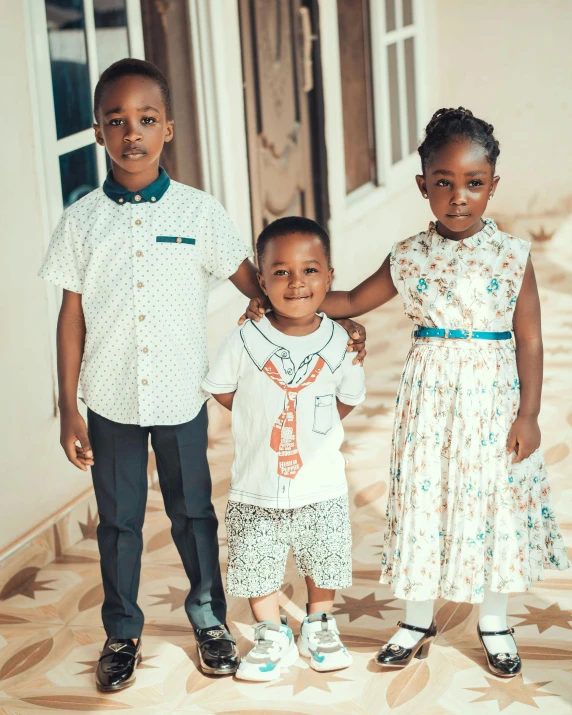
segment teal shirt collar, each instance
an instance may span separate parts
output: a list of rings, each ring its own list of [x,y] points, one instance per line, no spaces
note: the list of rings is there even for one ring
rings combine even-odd
[[[159,175],[156,180],[146,187],[137,192],[133,192],[129,191],[117,183],[113,178],[112,171],[110,170],[102,187],[105,194],[113,201],[121,205],[128,203],[137,204],[137,203],[150,202],[154,203],[160,200],[166,192],[170,184],[170,178],[166,171],[161,167],[159,167]]]

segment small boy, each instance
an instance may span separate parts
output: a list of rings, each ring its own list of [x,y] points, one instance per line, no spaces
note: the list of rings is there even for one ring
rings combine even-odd
[[[257,242],[260,285],[272,309],[256,323],[249,319],[230,333],[202,386],[231,411],[235,450],[226,522],[229,549],[226,591],[249,600],[256,623],[253,649],[240,663],[236,677],[254,682],[278,679],[282,668],[292,665],[300,652],[317,672],[347,668],[353,660],[341,641],[332,609],[336,589],[351,586],[351,535],[344,458],[340,451],[343,438],[341,419],[365,398],[364,368],[353,364],[344,329],[318,311],[332,280],[329,237],[321,226],[308,219],[293,217],[276,220],[263,230]],[[308,588],[307,617],[303,620],[297,650],[290,629],[280,616],[278,596],[290,547]]]

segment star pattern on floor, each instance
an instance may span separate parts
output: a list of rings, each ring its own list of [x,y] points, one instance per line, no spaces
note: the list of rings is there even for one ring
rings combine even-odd
[[[88,505],[87,523],[83,523],[79,522],[79,526],[82,533],[83,539],[90,539],[97,540],[97,527],[99,519],[97,513],[92,517],[90,505],[89,507]]]
[[[392,408],[385,405],[386,404],[381,403],[381,404],[370,406],[365,406],[361,408],[360,413],[364,415],[369,419],[376,416],[384,416],[392,412]]]
[[[369,616],[383,620],[382,611],[393,610],[400,610],[400,608],[386,605],[397,600],[394,598],[383,600],[376,600],[374,592],[362,598],[356,598],[346,595],[340,597],[344,599],[344,603],[338,603],[334,604],[335,611],[332,611],[333,615],[349,615],[349,623],[358,619],[362,616]]]
[[[565,610],[560,608],[559,604],[556,602],[544,609],[531,606],[525,604],[525,608],[527,608],[530,613],[514,614],[515,618],[525,619],[515,626],[537,625],[540,634],[547,630],[552,626],[555,626],[567,629],[572,631],[572,610]]]
[[[188,589],[181,589],[168,585],[169,593],[167,594],[159,594],[151,596],[159,600],[153,604],[154,606],[163,605],[170,605],[170,613],[184,606],[188,593]]]
[[[23,569],[13,576],[5,585],[0,594],[0,600],[4,601],[17,595],[21,595],[34,600],[36,592],[55,590],[46,584],[54,583],[55,579],[42,580],[42,581],[37,580],[40,569],[37,567],[28,567]]]
[[[293,697],[309,688],[315,688],[326,692],[331,693],[330,684],[338,682],[354,682],[347,678],[343,678],[328,672],[320,673],[309,667],[291,666],[288,671],[288,673],[272,684],[269,688],[276,687],[293,686]]]
[[[531,706],[537,708],[539,707],[533,698],[542,697],[558,697],[557,693],[551,693],[539,692],[539,689],[553,682],[549,681],[525,684],[521,673],[515,677],[509,680],[502,680],[485,676],[485,678],[490,686],[477,688],[466,688],[466,690],[482,693],[481,696],[471,701],[471,704],[478,702],[491,701],[497,701],[500,712],[515,702]]]
[[[86,666],[86,669],[82,671],[75,674],[75,675],[94,674],[96,670],[99,660],[94,660],[90,661],[78,661],[77,664],[78,665]],[[143,656],[138,666],[137,665],[137,670],[151,668],[156,669],[160,666],[146,664],[148,663],[146,662],[157,657],[152,655],[150,656]]]
[[[546,231],[542,225],[539,230],[535,231],[529,230],[530,235],[534,241],[539,242],[546,242],[551,240],[554,235],[555,231],[549,232]]]

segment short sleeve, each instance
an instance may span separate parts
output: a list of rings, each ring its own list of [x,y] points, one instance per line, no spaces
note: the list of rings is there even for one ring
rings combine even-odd
[[[53,234],[43,263],[38,274],[42,278],[64,289],[81,294],[83,290],[86,264],[83,243],[79,238],[68,213],[64,212]]]
[[[241,352],[243,345],[240,335],[240,328],[235,328],[227,335],[220,348],[217,356],[210,368],[208,373],[202,384],[204,390],[212,394],[223,394],[236,391],[238,382]]]
[[[366,392],[365,385],[365,374],[363,368],[359,363],[354,366],[353,361],[356,353],[346,353],[341,367],[343,376],[341,381],[336,390],[336,397],[343,403],[354,407],[364,401]]]
[[[225,209],[214,197],[210,197],[211,201],[210,209],[206,221],[204,243],[203,264],[207,271],[220,279],[226,279],[235,273],[243,261],[253,255],[251,251],[243,241]]]

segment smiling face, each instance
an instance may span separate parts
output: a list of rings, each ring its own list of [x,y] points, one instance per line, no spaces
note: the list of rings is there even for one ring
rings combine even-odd
[[[106,148],[112,162],[114,177],[119,184],[126,185],[135,174],[142,179],[142,187],[152,182],[157,176],[160,156],[165,142],[171,141],[173,134],[173,120],[168,120],[160,88],[151,78],[135,75],[126,75],[110,82],[104,89],[97,115],[98,123],[94,125],[97,142]]]
[[[500,177],[494,175],[493,166],[487,161],[485,149],[474,141],[458,138],[449,142],[433,155],[430,165],[426,166],[424,175],[416,177],[419,189],[423,195],[427,195],[432,210],[439,223],[439,232],[447,238],[458,240],[469,237],[481,229],[481,218],[486,211],[487,203],[494,193]]]
[[[319,236],[297,233],[291,233],[271,239],[265,248],[261,262],[259,280],[262,290],[268,297],[277,316],[297,321],[313,317],[323,301],[331,283],[333,271],[328,264],[328,258]]]

